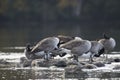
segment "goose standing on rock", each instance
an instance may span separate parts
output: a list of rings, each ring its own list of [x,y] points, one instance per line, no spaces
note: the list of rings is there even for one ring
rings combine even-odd
[[[59,47],[57,46],[59,43],[59,38],[55,37],[50,37],[46,38],[37,43],[31,50],[29,44],[26,48],[26,49],[25,53],[27,58],[30,59],[36,59],[42,57],[43,57],[47,60],[48,60],[50,56],[50,52],[55,49]]]
[[[60,49],[61,47],[65,52],[69,54],[73,54],[75,60],[78,61],[78,56],[84,56],[82,57],[86,56],[84,57],[89,56],[90,56],[89,52],[87,55],[86,53],[90,50],[91,46],[91,42],[87,40],[81,40],[81,38],[76,38],[78,39],[75,39],[65,43],[65,44],[60,45]]]
[[[53,55],[55,52],[55,54],[60,56],[61,57],[65,56],[67,53],[63,51],[63,54],[62,52],[62,48],[61,50],[60,46],[63,45],[68,42],[72,40],[82,40],[82,38],[78,37],[74,37],[63,35],[59,35],[56,37],[58,37],[60,41],[58,45],[59,49],[57,50],[55,51],[57,52],[53,51]]]
[[[105,39],[100,39],[99,42],[102,43],[105,49],[105,53],[104,54],[110,53],[108,52],[112,50],[113,50],[116,45],[116,42],[114,38],[110,37],[109,37],[105,34],[103,34],[104,38]],[[106,54],[106,58],[107,60],[107,56]]]
[[[99,41],[91,41],[92,46],[91,47],[90,51],[92,54],[90,57],[91,60],[89,61],[93,62],[93,57],[98,57],[102,54],[104,53],[104,48],[103,44],[98,42]]]

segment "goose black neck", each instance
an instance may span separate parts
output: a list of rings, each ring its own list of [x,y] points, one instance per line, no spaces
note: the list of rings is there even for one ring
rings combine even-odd
[[[105,34],[103,34],[104,38],[106,39],[110,39],[110,37],[109,37]]]
[[[31,51],[29,43],[26,47],[27,52],[30,52]]]

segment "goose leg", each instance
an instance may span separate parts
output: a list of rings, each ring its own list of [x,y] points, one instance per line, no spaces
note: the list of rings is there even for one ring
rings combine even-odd
[[[44,58],[47,62],[48,60],[49,62],[48,55],[50,53],[46,52]]]
[[[76,60],[78,63],[78,56],[77,55],[73,55],[73,60]]]
[[[105,58],[106,62],[108,59],[108,50],[106,50],[105,53],[106,54]]]
[[[93,61],[93,55],[91,53],[89,60],[90,63],[94,62]]]

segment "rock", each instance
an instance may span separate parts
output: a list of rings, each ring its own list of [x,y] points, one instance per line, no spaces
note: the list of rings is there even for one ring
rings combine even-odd
[[[43,59],[36,59],[38,60],[33,60],[31,64],[33,66],[46,67],[54,66],[61,67],[66,67],[67,66],[66,61],[67,60],[62,60],[62,61],[59,59],[51,59],[48,61],[47,61]]]
[[[7,62],[7,60],[1,59],[0,59],[0,68],[3,68],[14,67],[16,66],[16,63],[12,62]]]
[[[83,65],[75,60],[68,60],[67,63],[68,67],[70,65],[77,65],[81,66]]]
[[[33,60],[31,64],[32,67],[36,66],[41,67],[49,67],[53,65],[54,61],[52,60],[47,61],[43,59],[35,59],[37,60]]]
[[[65,70],[67,72],[72,73],[78,71],[76,72],[81,71],[82,68],[77,65],[70,65],[66,67]]]
[[[84,66],[83,64],[83,69],[93,69],[97,68],[97,66],[93,64],[85,64]]]
[[[30,67],[31,65],[32,60],[29,60],[25,57],[21,57],[20,60],[20,66],[23,67]]]
[[[114,61],[115,62],[120,62],[120,59],[119,58],[115,58]]]
[[[24,67],[30,67],[31,65],[31,60],[28,60],[24,61],[25,62],[21,65]]]
[[[66,67],[67,65],[65,61],[59,61],[55,63],[55,66],[60,67]]]
[[[1,59],[0,60],[0,64],[9,64],[9,62],[5,61],[7,60]]]
[[[94,62],[93,64],[97,66],[98,67],[104,67],[106,65],[102,62]]]

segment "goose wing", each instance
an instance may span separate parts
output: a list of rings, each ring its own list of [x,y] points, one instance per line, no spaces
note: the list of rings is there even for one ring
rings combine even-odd
[[[83,44],[82,43],[82,42],[78,40],[72,40],[64,44],[60,45],[60,48],[64,48],[69,49],[71,50],[72,48],[77,47]]]
[[[56,47],[59,42],[57,39],[58,38],[53,37],[50,37],[46,38],[42,40],[39,42],[37,42],[39,43],[35,45],[37,46],[34,46],[31,52],[35,52],[44,51],[50,50]]]

